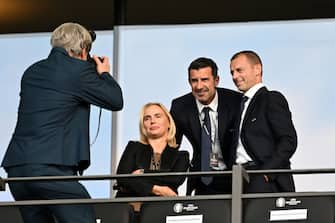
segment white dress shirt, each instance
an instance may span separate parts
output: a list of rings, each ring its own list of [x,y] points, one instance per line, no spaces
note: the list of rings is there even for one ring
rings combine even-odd
[[[211,135],[212,149],[212,153],[217,154],[218,158],[218,167],[211,167],[216,170],[221,170],[226,169],[226,166],[224,162],[223,163],[223,158],[222,153],[220,147],[220,143],[218,135],[218,114],[217,110],[218,106],[218,93],[216,92],[215,96],[211,103],[209,105],[205,105],[201,104],[197,99],[196,102],[199,113],[199,119],[202,127],[203,123],[204,115],[202,111],[204,107],[208,107],[210,108],[209,113],[211,124]]]
[[[244,96],[247,96],[248,98],[249,99],[245,102],[243,112],[242,112],[240,124],[239,129],[239,135],[237,148],[236,155],[236,163],[239,164],[248,163],[246,162],[252,161],[251,157],[248,155],[241,141],[241,131],[242,123],[243,123],[246,111],[249,105],[251,100],[259,89],[265,86],[264,85],[263,83],[259,83],[255,85],[246,92],[245,92]]]

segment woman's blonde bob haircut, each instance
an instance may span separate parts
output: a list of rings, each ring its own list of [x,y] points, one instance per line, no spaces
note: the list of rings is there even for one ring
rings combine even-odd
[[[63,48],[70,54],[72,54],[76,56],[80,56],[82,52],[82,49],[86,49],[87,53],[90,51],[92,43],[92,39],[90,34],[88,30],[84,27],[81,25],[77,23],[63,23],[63,24],[57,27],[52,33],[50,42],[53,48],[54,47],[59,47]]]
[[[147,108],[151,106],[156,106],[160,107],[168,119],[170,125],[168,130],[167,143],[170,147],[176,148],[177,146],[175,136],[176,132],[176,128],[175,123],[171,115],[164,105],[160,103],[154,102],[149,102],[143,106],[140,112],[139,128],[140,130],[140,142],[146,144],[148,144],[148,140],[147,133],[144,128],[144,113]]]

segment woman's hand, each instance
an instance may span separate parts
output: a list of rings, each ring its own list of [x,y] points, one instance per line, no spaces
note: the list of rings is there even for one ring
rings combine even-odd
[[[166,186],[164,186],[154,185],[152,191],[153,194],[160,196],[177,196],[177,195],[170,187]]]
[[[134,171],[133,170],[132,174],[143,174],[144,172],[144,170],[142,169],[138,169]]]

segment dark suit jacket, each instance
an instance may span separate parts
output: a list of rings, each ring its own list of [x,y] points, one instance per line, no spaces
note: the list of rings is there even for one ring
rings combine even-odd
[[[25,71],[21,81],[21,85],[20,102],[16,127],[2,163],[5,168],[19,165],[30,164],[52,164],[57,165],[72,166],[81,170],[86,169],[90,163],[89,136],[89,124],[90,104],[96,105],[106,109],[115,111],[120,110],[123,106],[123,99],[121,90],[119,85],[107,72],[99,76],[93,63],[77,59],[70,57],[64,49],[60,48],[53,48],[50,53],[47,59],[42,60],[32,65]]]
[[[150,170],[150,166],[153,153],[152,146],[133,141],[129,141],[121,158],[117,170],[117,174],[129,174],[138,169],[144,169],[144,173],[163,172],[186,172],[189,166],[189,155],[187,151],[180,151],[176,148],[172,148],[167,145],[161,155],[160,171],[156,171]],[[154,195],[151,193],[153,185],[168,186],[177,193],[177,189],[184,181],[186,177],[184,176],[171,176],[169,177],[158,177],[131,179],[119,179],[117,182],[119,190],[117,194],[118,197],[133,196],[147,196]]]
[[[184,135],[187,138],[193,147],[193,157],[191,163],[190,171],[201,171],[201,126],[199,118],[199,112],[196,104],[196,100],[193,95],[190,93],[173,100],[170,111],[174,119],[177,129],[176,138],[179,145]],[[218,98],[218,133],[220,142],[220,146],[225,164],[231,169],[232,164],[231,159],[232,154],[230,154],[233,140],[235,125],[239,113],[240,107],[241,94],[235,91],[223,88],[217,88]],[[190,185],[188,190],[193,190],[196,186],[196,182],[192,182],[189,180]]]
[[[286,169],[290,168],[290,159],[297,147],[297,136],[291,117],[291,113],[287,102],[284,96],[280,93],[276,91],[268,91],[265,87],[261,87],[251,100],[246,112],[241,131],[241,141],[249,156],[256,162],[260,169]],[[294,183],[291,175],[274,175],[270,178],[277,182],[282,191],[294,191]],[[236,152],[232,153],[236,155]]]

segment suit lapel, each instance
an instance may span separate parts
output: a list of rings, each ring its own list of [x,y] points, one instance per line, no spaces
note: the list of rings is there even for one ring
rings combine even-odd
[[[193,133],[193,137],[196,142],[200,149],[200,146],[201,142],[200,141],[201,131],[201,127],[199,118],[199,114],[198,110],[194,97],[192,97],[192,100],[189,106],[189,115],[188,120],[191,131]]]
[[[138,161],[138,167],[142,167],[143,168],[148,169],[150,168],[151,160],[153,153],[153,151],[150,145],[144,145],[143,143],[143,150],[142,155],[141,155],[139,160]],[[143,167],[142,165],[143,165],[144,165]]]
[[[177,149],[171,149],[168,145],[164,150],[161,156],[161,170],[170,170],[174,164],[175,162]]]
[[[267,92],[267,88],[265,87],[261,87],[263,88],[260,88],[252,98],[246,111],[245,114],[242,125],[242,127],[243,129],[247,121],[248,120],[253,117],[251,117],[252,112],[254,109],[256,104],[255,103],[257,99],[259,96],[260,95],[266,92]]]
[[[223,138],[226,127],[225,125],[227,124],[227,108],[228,106],[225,100],[224,101],[224,96],[220,92],[219,90],[217,91],[218,95],[218,106],[217,110],[218,116],[218,134],[221,145],[223,141],[224,143],[224,139]]]

